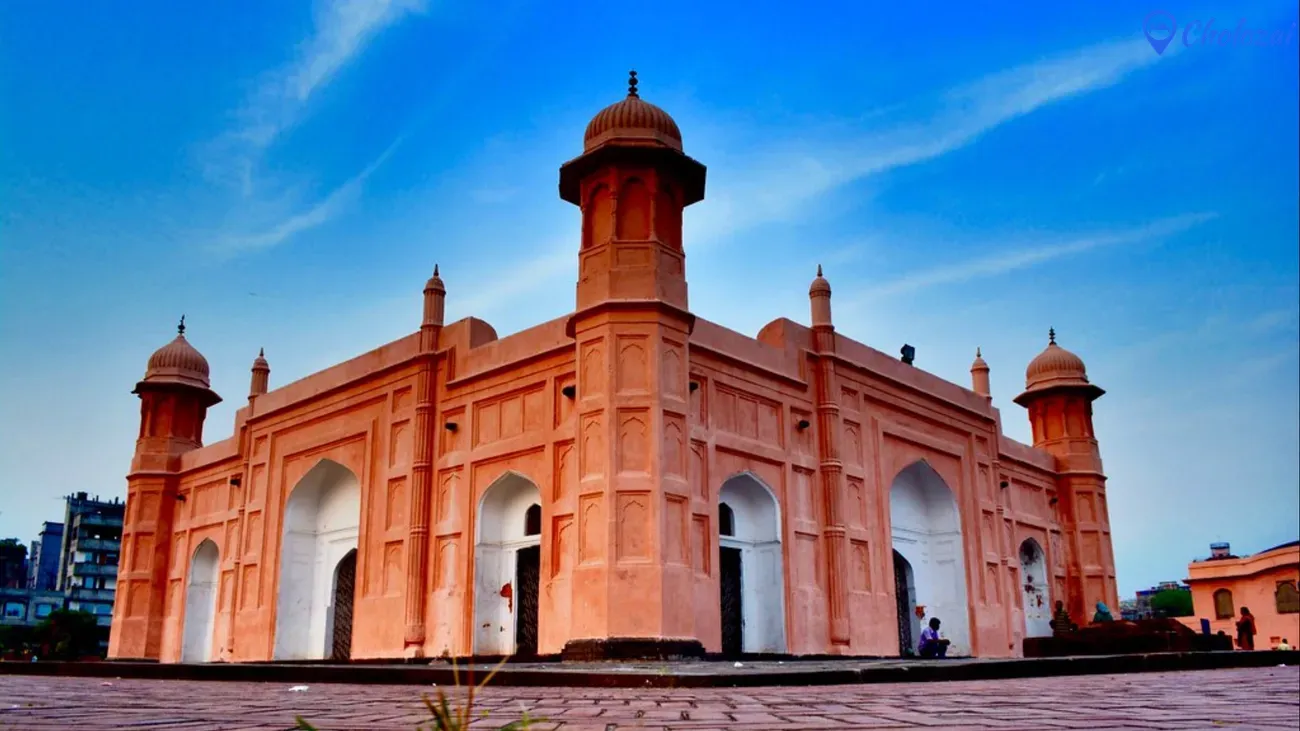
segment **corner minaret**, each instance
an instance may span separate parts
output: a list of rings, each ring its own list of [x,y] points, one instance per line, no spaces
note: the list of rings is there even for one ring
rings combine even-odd
[[[837,346],[831,311],[831,288],[819,265],[809,291],[812,325],[813,379],[815,387],[819,465],[818,470],[821,498],[827,510],[823,531],[828,588],[830,643],[834,653],[848,652],[851,635],[847,608],[849,589],[846,579],[849,554],[845,498],[846,491],[840,450],[841,416],[839,401],[841,392],[835,370]]]
[[[1048,346],[1026,368],[1026,389],[1014,401],[1028,410],[1032,428],[1034,446],[1053,455],[1056,461],[1058,513],[1066,546],[1066,604],[1071,616],[1081,623],[1093,615],[1092,607],[1099,600],[1115,607],[1118,603],[1115,570],[1105,493],[1105,478],[1098,445],[1094,432],[1092,403],[1104,394],[1103,390],[1089,381],[1083,359],[1056,344],[1056,330],[1050,329]]]
[[[989,367],[982,357],[981,350],[977,347],[976,356],[970,368],[972,380],[972,390],[976,393],[981,395],[991,400],[990,378],[989,373]]]
[[[687,292],[682,234],[682,209],[704,198],[705,166],[684,154],[681,134],[674,120],[662,109],[641,99],[635,70],[630,73],[628,97],[600,111],[590,122],[584,136],[584,154],[560,167],[560,198],[582,208],[582,223],[577,306],[578,311],[610,300],[657,300],[683,310],[687,309]]]
[[[576,413],[577,495],[544,502],[542,545],[553,545],[552,527],[575,522],[579,541],[568,581],[572,591],[569,627],[557,628],[556,637],[568,637],[563,653],[572,658],[703,653],[702,639],[721,638],[717,612],[701,618],[681,602],[696,593],[693,567],[680,557],[691,556],[689,526],[716,520],[716,505],[691,491],[687,457],[690,453],[688,415],[689,337],[695,320],[688,310],[681,211],[704,196],[705,167],[684,154],[680,131],[668,113],[640,98],[636,73],[632,72],[627,96],[596,114],[585,131],[583,154],[560,167],[559,196],[583,210],[575,311],[566,325],[576,347]]]
[[[176,338],[150,356],[144,378],[133,389],[141,400],[141,423],[133,461],[127,479],[127,518],[123,527],[121,559],[108,656],[115,659],[159,659],[161,645],[172,518],[175,507],[181,455],[202,446],[202,431],[208,408],[222,400],[210,387],[208,362],[185,338],[185,324],[182,316]]]
[[[269,384],[270,366],[264,355],[264,349],[260,348],[258,356],[254,360],[251,370],[250,387],[248,399],[251,403],[257,396],[268,393]]]

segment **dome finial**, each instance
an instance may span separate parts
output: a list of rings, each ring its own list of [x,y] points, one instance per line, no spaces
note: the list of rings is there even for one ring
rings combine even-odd
[[[981,358],[982,356],[981,352],[981,348],[977,345],[977,351],[976,356],[977,358]]]
[[[629,72],[629,87],[628,96],[634,98],[639,98],[637,86],[638,84],[637,73],[634,69]]]
[[[1056,338],[1054,327],[1050,327],[1049,330],[1049,345],[1056,345],[1055,336]]]
[[[823,272],[822,265],[818,264],[817,268],[817,272],[816,276],[821,277],[823,276]]]
[[[264,348],[260,346],[258,357],[260,358],[264,358]]]
[[[185,331],[185,315],[183,314],[180,319],[178,326],[178,335],[183,336]]]
[[[435,277],[439,276],[439,266],[435,262],[435,266],[433,274]]]

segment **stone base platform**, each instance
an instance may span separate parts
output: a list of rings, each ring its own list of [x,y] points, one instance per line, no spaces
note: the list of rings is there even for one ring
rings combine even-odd
[[[504,664],[489,681],[490,686],[617,688],[681,688],[793,686],[1001,679],[1300,665],[1300,651],[1284,651],[1164,653],[1017,659],[964,659],[924,660],[886,659],[767,659],[731,661],[613,662],[513,662]],[[239,663],[173,664],[113,661],[72,663],[52,662],[0,662],[0,675],[260,682],[315,684],[327,683],[444,686],[482,682],[496,663],[478,662],[453,663],[438,660],[416,663]]]

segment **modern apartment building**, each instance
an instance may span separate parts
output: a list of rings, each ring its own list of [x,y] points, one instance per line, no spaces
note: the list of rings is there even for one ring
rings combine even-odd
[[[119,499],[104,502],[97,497],[90,498],[86,492],[79,492],[67,497],[63,535],[61,545],[57,588],[67,596],[67,609],[85,611],[95,615],[101,627],[110,627],[115,592],[125,509],[125,503]]]
[[[39,591],[53,591],[58,585],[61,552],[64,527],[62,523],[45,521],[38,538],[32,542],[28,562],[28,575],[27,588]]]

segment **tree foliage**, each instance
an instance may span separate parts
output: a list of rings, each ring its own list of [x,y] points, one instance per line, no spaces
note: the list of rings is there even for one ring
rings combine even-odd
[[[100,654],[100,641],[103,635],[103,628],[99,627],[95,615],[83,611],[55,610],[37,626],[8,625],[0,628],[0,653],[32,654],[41,659],[58,660],[75,660]]]
[[[1173,589],[1161,591],[1152,596],[1150,601],[1151,611],[1159,616],[1170,617],[1185,617],[1194,615],[1192,595],[1190,591]]]

